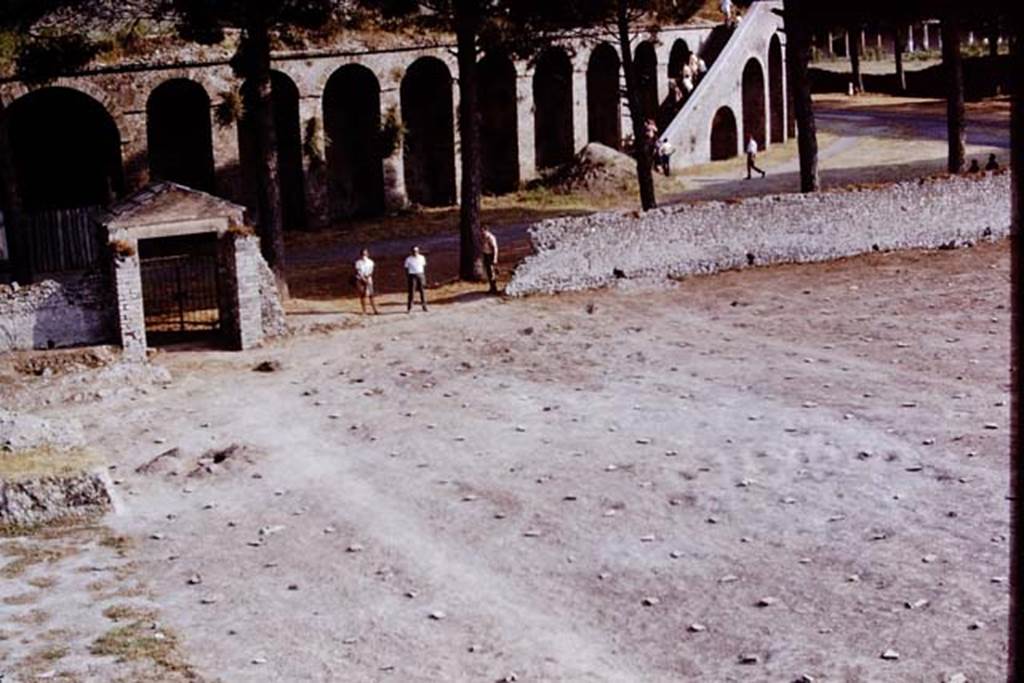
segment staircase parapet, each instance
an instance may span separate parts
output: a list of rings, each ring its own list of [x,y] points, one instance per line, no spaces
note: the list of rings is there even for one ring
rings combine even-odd
[[[744,142],[742,138],[743,103],[742,90],[744,68],[751,56],[759,59],[767,80],[768,51],[771,37],[783,28],[783,20],[776,10],[782,10],[782,0],[755,0],[738,24],[731,38],[708,69],[700,83],[662,134],[660,139],[669,142],[675,150],[673,166],[678,168],[711,161],[711,131],[713,119],[721,107],[729,107],[734,115],[738,129],[736,154],[740,153]]]

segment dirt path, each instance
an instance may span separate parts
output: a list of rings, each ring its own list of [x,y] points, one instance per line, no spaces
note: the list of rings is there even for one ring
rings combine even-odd
[[[964,251],[880,255],[823,265],[752,270],[687,281],[666,292],[633,289],[509,302],[492,298],[438,306],[428,314],[384,316],[335,333],[303,336],[257,353],[188,352],[158,356],[175,377],[169,388],[50,408],[45,413],[81,419],[93,444],[115,463],[126,511],[106,522],[134,541],[127,554],[159,609],[161,622],[179,634],[186,660],[208,679],[350,681],[507,680],[536,681],[749,681],[753,680],[936,681],[961,671],[972,681],[998,680],[1003,670],[1007,612],[1007,432],[1008,249],[1003,243]],[[188,477],[200,453],[244,444],[223,463]],[[134,468],[174,446],[180,453],[152,474],[135,474]],[[264,358],[280,360],[280,371],[263,375],[250,369]],[[8,641],[6,663],[19,656],[16,628]]]

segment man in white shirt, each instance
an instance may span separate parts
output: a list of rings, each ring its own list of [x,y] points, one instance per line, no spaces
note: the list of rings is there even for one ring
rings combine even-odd
[[[495,236],[486,226],[482,228],[481,239],[481,250],[485,272],[487,278],[489,283],[489,294],[498,294],[495,265],[496,266],[498,259],[498,244]]]
[[[371,259],[367,249],[363,249],[360,258],[354,263],[355,275],[355,283],[359,295],[363,315],[367,315],[367,308],[366,303],[368,298],[374,314],[379,315],[374,296],[373,275],[375,267],[375,262]]]
[[[752,175],[751,172],[756,171],[761,174],[762,178],[766,176],[766,173],[756,165],[756,157],[759,150],[758,145],[753,136],[749,136],[748,142],[746,150],[747,158],[747,179],[751,179]]]
[[[674,152],[674,148],[667,139],[663,139],[658,142],[656,151],[655,164],[656,168],[660,168],[666,177],[671,176],[670,163],[671,156]]]
[[[415,290],[419,291],[422,308],[425,312],[428,310],[425,298],[425,286],[426,282],[425,278],[426,258],[421,254],[418,246],[414,246],[411,251],[409,256],[405,259],[404,265],[407,275],[408,298],[407,301],[407,313],[411,311]]]

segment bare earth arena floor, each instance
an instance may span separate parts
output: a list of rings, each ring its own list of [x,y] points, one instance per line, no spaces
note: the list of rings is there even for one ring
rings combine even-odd
[[[10,670],[53,673],[60,680],[393,681],[795,681],[944,681],[961,672],[972,682],[1003,677],[1007,620],[1009,251],[1005,242],[956,251],[875,255],[829,264],[765,268],[690,280],[660,291],[635,288],[523,300],[479,299],[407,315],[399,306],[345,329],[303,335],[256,353],[167,352],[156,358],[175,378],[165,389],[114,392],[99,401],[55,403],[41,413],[81,419],[95,447],[114,464],[123,511],[106,519],[105,540],[78,543],[74,552],[7,575],[1,663]],[[125,601],[152,609],[155,626],[176,634],[177,659],[156,663],[149,679],[87,649],[105,626],[101,613]],[[190,478],[187,464],[206,449],[245,445],[245,456]],[[106,593],[76,577],[98,566],[123,578]],[[133,469],[174,446],[177,464],[142,475]],[[48,637],[64,629],[65,656],[39,664]],[[257,361],[279,359],[278,372],[251,372]],[[58,534],[41,548],[75,545]]]

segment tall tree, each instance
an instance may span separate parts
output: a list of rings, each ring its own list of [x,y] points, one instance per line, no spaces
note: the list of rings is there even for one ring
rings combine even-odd
[[[894,30],[894,55],[897,83],[897,88],[900,93],[905,93],[907,88],[904,64],[904,55],[906,47],[906,41],[905,28],[902,23],[897,23]]]
[[[575,0],[570,4],[574,9],[574,21],[580,30],[605,35],[615,42],[619,47],[624,85],[624,95],[630,115],[637,175],[642,209],[646,211],[657,207],[655,188],[653,178],[653,151],[647,144],[646,122],[647,116],[641,92],[641,83],[636,70],[632,42],[638,34],[656,34],[662,26],[686,21],[705,5],[704,0]]]
[[[647,118],[641,99],[639,78],[634,63],[631,29],[634,21],[638,19],[642,11],[630,6],[630,0],[618,0],[616,11],[616,29],[625,83],[626,97],[630,114],[634,145],[634,154],[642,209],[645,211],[657,208],[657,203],[653,178],[653,151],[648,143],[646,122]]]
[[[296,29],[315,29],[328,23],[342,0],[170,0],[178,20],[179,31],[184,38],[202,44],[214,44],[223,42],[227,29],[240,30],[240,41],[231,65],[238,76],[249,82],[252,96],[247,98],[245,115],[255,132],[254,146],[257,152],[256,191],[258,226],[263,254],[274,273],[282,296],[287,296],[285,244],[280,181],[278,175],[278,144],[274,122],[271,71],[272,42],[276,32]]]
[[[1012,37],[1012,84],[1011,157],[1013,203],[1010,247],[1012,284],[1011,383],[1012,389],[1010,464],[1011,531],[1010,573],[1009,654],[1007,681],[1024,681],[1024,627],[1021,622],[1021,611],[1024,607],[1024,503],[1022,490],[1024,458],[1024,397],[1021,389],[1024,364],[1024,240],[1022,236],[1024,232],[1024,46],[1020,43],[1024,35],[1024,12],[1008,13],[1012,21],[1008,24]]]
[[[480,209],[482,189],[482,154],[480,132],[481,119],[479,102],[478,43],[482,19],[481,0],[454,0],[453,24],[455,28],[458,58],[460,99],[459,104],[460,150],[462,173],[460,196],[460,278],[479,282],[484,278],[481,248],[481,238]]]
[[[483,274],[480,250],[480,198],[482,190],[482,162],[478,62],[480,54],[493,50],[519,57],[527,57],[537,53],[557,38],[579,33],[592,40],[594,30],[605,30],[619,46],[622,57],[626,86],[625,96],[631,113],[634,137],[637,142],[637,171],[641,189],[641,203],[645,209],[656,207],[650,150],[643,145],[645,119],[639,83],[633,66],[632,41],[638,30],[636,24],[642,19],[647,27],[655,26],[657,21],[687,19],[703,5],[703,0],[573,0],[569,2],[551,2],[547,0],[360,0],[364,6],[377,9],[389,17],[406,17],[415,22],[426,23],[455,34],[458,63],[461,183],[460,194],[460,278],[479,282]]]
[[[854,23],[847,26],[847,43],[851,68],[851,75],[854,94],[860,94],[864,92],[864,85],[861,67],[861,53],[863,30],[859,24]]]
[[[787,39],[787,56],[789,76],[789,85],[793,90],[793,103],[797,128],[800,169],[800,190],[805,193],[818,191],[820,187],[818,164],[818,147],[809,71],[812,48],[811,38],[815,25],[813,16],[809,11],[808,3],[814,0],[785,0],[783,14]]]
[[[432,28],[455,36],[458,66],[460,155],[461,172],[459,233],[460,237],[459,275],[461,279],[475,281],[483,280],[483,267],[481,250],[481,224],[482,164],[479,61],[480,55],[491,50],[521,56],[540,48],[548,40],[550,28],[567,20],[569,16],[560,3],[544,3],[539,0],[357,0],[361,5],[391,19],[404,19],[413,25]]]
[[[951,173],[961,173],[965,167],[966,138],[963,69],[960,48],[961,43],[959,18],[954,11],[949,11],[942,17],[941,30],[943,43],[942,48],[943,65],[947,89],[948,170]]]

